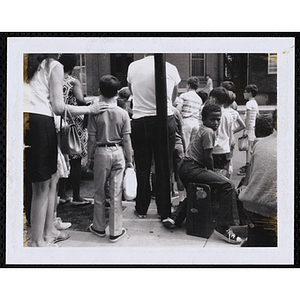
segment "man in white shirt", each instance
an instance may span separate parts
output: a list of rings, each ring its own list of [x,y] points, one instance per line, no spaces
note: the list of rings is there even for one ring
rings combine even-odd
[[[136,165],[137,179],[138,184],[136,201],[135,214],[140,218],[146,218],[147,211],[151,200],[150,175],[152,158],[154,158],[157,182],[160,183],[160,169],[163,164],[161,163],[164,159],[158,150],[161,146],[158,139],[158,132],[160,129],[157,125],[156,98],[155,85],[155,67],[153,55],[146,55],[144,58],[133,62],[129,65],[127,77],[128,86],[133,95],[132,135],[131,135],[134,152],[134,160]],[[176,124],[172,109],[172,103],[176,98],[178,89],[178,85],[181,80],[177,68],[173,65],[166,62],[167,107],[169,142],[168,156],[170,159],[170,165],[175,144],[175,132]],[[171,204],[170,199],[166,199],[161,195],[159,187],[156,190],[156,201],[158,213],[163,221],[171,215]]]

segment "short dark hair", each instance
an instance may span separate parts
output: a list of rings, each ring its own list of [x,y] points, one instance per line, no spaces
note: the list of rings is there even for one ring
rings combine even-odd
[[[223,87],[216,87],[218,88],[214,88],[210,93],[209,96],[215,97],[219,103],[223,104],[227,102],[229,99],[229,95],[227,90]]]
[[[202,100],[203,102],[203,103],[207,100],[208,96],[208,93],[205,92],[201,90],[200,90],[196,92]]]
[[[102,95],[107,98],[111,98],[117,95],[120,83],[118,79],[115,76],[111,75],[105,75],[101,77],[99,83],[99,88]]]
[[[59,57],[59,61],[64,67],[64,72],[71,73],[76,65],[77,61],[77,57],[76,54],[61,54],[60,59]]]
[[[221,114],[221,107],[219,105],[215,104],[208,104],[204,106],[201,113],[202,115],[202,120],[208,119],[206,118],[213,112],[220,112]]]
[[[273,124],[273,115],[269,113],[270,114],[261,114],[257,116],[256,120],[255,129],[255,133],[257,137],[264,137],[268,136],[272,134],[274,129]]]
[[[198,77],[192,76],[194,77],[190,77],[188,78],[186,83],[191,86],[189,87],[195,90],[199,87],[199,81]]]
[[[123,99],[128,100],[131,94],[129,89],[128,87],[124,87],[120,89],[118,93],[118,96]]]
[[[236,94],[230,90],[228,90],[228,97],[229,95],[228,100],[226,103],[228,106],[232,104],[236,99]]]
[[[250,92],[254,98],[257,94],[258,92],[258,90],[257,86],[253,84],[250,84],[246,86],[245,89],[248,93]]]
[[[233,91],[234,92],[235,85],[234,84],[232,81],[224,81],[221,83],[221,87],[223,87],[229,91]]]

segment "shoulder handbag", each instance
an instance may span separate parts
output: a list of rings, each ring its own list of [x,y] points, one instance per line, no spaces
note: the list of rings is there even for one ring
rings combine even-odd
[[[243,135],[242,137],[238,138],[238,147],[239,151],[247,151],[248,149],[248,135]]]
[[[76,155],[81,154],[81,147],[80,140],[75,124],[74,120],[67,106],[65,106],[64,116],[61,118],[60,128],[61,148],[61,152],[64,154],[69,154]],[[71,122],[69,125],[67,122],[67,113],[71,120]],[[65,126],[62,126],[62,119],[64,118],[65,123],[64,121]]]
[[[123,195],[126,200],[134,200],[136,197],[137,187],[137,183],[136,174],[133,168],[126,168],[125,173],[123,180]]]

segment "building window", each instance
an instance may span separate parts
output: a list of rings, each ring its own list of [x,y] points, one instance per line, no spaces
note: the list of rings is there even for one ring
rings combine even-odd
[[[73,71],[73,75],[77,78],[78,78],[82,85],[82,89],[84,96],[87,96],[87,83],[86,78],[87,80],[86,73],[86,55],[84,54],[77,54],[77,64],[74,69]]]
[[[204,77],[205,75],[205,54],[203,53],[194,53],[192,54],[191,55],[191,76]]]
[[[275,53],[269,53],[268,56],[268,74],[277,74],[277,54]]]

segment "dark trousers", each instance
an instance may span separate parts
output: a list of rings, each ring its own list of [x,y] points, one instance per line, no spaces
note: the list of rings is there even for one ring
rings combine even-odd
[[[71,159],[70,162],[70,174],[68,179],[66,178],[60,178],[59,183],[59,191],[58,193],[60,197],[65,198],[66,198],[67,184],[69,183],[71,186],[73,190],[73,200],[78,200],[80,197],[80,193],[81,173],[81,158],[76,158],[78,159]]]
[[[147,211],[150,204],[151,198],[150,177],[152,156],[154,157],[155,169],[157,186],[156,191],[156,200],[158,211],[162,220],[171,215],[171,200],[162,196],[159,186],[159,182],[163,182],[162,173],[161,169],[167,156],[169,158],[169,167],[172,162],[172,155],[175,144],[175,127],[176,125],[174,116],[168,116],[168,123],[169,147],[167,154],[161,155],[159,150],[161,146],[158,139],[158,130],[160,130],[157,125],[157,116],[152,116],[132,120],[132,132],[131,136],[134,153],[134,158],[136,167],[137,183],[137,195],[135,200],[136,202],[136,210],[139,214],[143,215],[147,214]]]
[[[277,247],[277,219],[272,218],[263,216],[246,210],[244,210],[252,224],[248,225],[248,238],[247,242],[242,246],[246,247]]]
[[[181,166],[180,171],[180,177],[186,189],[189,182],[201,183],[206,184],[210,186],[212,190],[217,190],[217,200],[219,204],[218,214],[216,222],[218,226],[223,227],[228,227],[232,225],[236,225],[233,216],[233,203],[237,198],[235,187],[233,183],[224,176],[202,167],[193,160],[184,160]],[[176,216],[176,225],[180,225],[180,223],[184,220],[186,215],[187,199],[185,199],[179,206],[176,211],[174,215]]]

